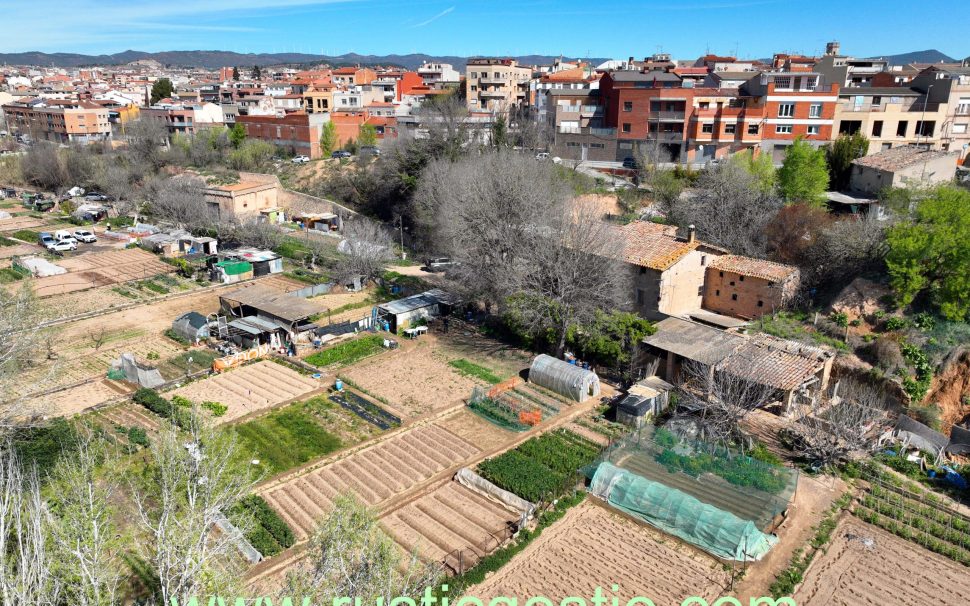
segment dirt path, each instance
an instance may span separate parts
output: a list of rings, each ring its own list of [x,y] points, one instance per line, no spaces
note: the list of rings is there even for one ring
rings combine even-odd
[[[844,493],[846,486],[841,479],[830,477],[815,478],[802,474],[799,478],[794,498],[788,509],[788,515],[776,532],[781,539],[762,560],[748,566],[745,576],[736,589],[736,594],[745,604],[749,598],[769,595],[767,590],[778,574],[788,566],[794,550],[806,546],[814,531],[813,528],[830,508],[833,502]]]

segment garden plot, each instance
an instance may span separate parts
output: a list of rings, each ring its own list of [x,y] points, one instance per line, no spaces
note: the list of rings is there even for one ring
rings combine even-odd
[[[17,216],[6,219],[0,219],[0,233],[7,233],[19,230],[40,228],[46,224],[44,220],[24,215],[26,216]]]
[[[502,545],[510,535],[509,523],[519,520],[518,513],[452,480],[441,487],[413,502],[382,517],[381,523],[400,546],[408,553],[415,553],[426,562],[444,563],[453,570],[466,570]]]
[[[970,603],[970,574],[967,567],[955,562],[869,524],[847,517],[834,531],[832,541],[824,553],[815,558],[805,575],[805,581],[793,596],[799,606],[947,606]]]
[[[160,428],[160,422],[158,418],[148,412],[140,406],[132,403],[125,403],[120,405],[103,410],[99,414],[104,420],[112,424],[127,428],[132,427],[138,427],[144,430],[148,433],[156,433]]]
[[[104,379],[91,381],[46,396],[29,401],[28,406],[33,402],[39,402],[54,415],[63,416],[70,416],[81,413],[95,405],[109,401],[120,396],[125,396],[133,392],[135,388],[129,384]]]
[[[245,366],[205,379],[191,383],[164,395],[168,397],[178,395],[198,403],[205,401],[215,401],[228,406],[228,410],[224,416],[218,418],[219,423],[225,423],[249,414],[270,408],[303,395],[321,387],[320,383],[289,368],[273,362],[264,360],[251,365]]]
[[[387,401],[404,420],[458,405],[470,395],[477,382],[460,374],[448,364],[449,358],[432,340],[418,342],[415,347],[403,348],[397,352],[365,360],[341,373],[368,394]]]
[[[264,491],[262,495],[271,506],[276,509],[293,529],[300,541],[306,539],[317,523],[328,514],[333,500],[339,494],[353,494],[369,506],[374,506],[401,494],[446,469],[458,465],[479,452],[477,448],[439,426],[427,425],[405,432],[327,465],[289,479]]]
[[[67,274],[34,279],[32,284],[35,294],[39,297],[44,297],[135,280],[145,279],[160,274],[174,273],[176,268],[159,260],[156,256],[146,251],[135,248],[96,253],[83,254],[59,261],[58,265],[68,270]]]
[[[620,586],[616,594],[623,602],[635,596],[646,596],[656,604],[679,604],[688,597],[699,596],[709,601],[728,592],[729,575],[715,559],[700,553],[648,527],[587,501],[575,507],[503,567],[480,584],[469,588],[465,593],[487,602],[492,598],[502,596],[546,596],[556,603],[569,596],[591,596],[596,586],[603,587],[605,595],[612,597],[610,587],[614,582]]]
[[[463,407],[455,413],[437,421],[437,424],[443,427],[484,451],[490,451],[511,441],[517,434],[489,422]]]

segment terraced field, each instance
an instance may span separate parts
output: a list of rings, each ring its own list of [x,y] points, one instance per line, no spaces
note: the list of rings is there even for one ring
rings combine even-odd
[[[99,416],[110,423],[126,427],[140,427],[150,434],[158,431],[160,427],[160,423],[158,418],[145,410],[140,406],[130,403],[126,403],[106,409],[98,414]]]
[[[400,434],[325,466],[292,478],[263,492],[262,496],[292,527],[299,540],[306,539],[320,520],[327,515],[333,498],[340,494],[352,494],[368,505],[377,505],[409,489],[448,468],[458,464],[479,452],[479,449],[437,425],[426,425]]]
[[[454,481],[450,481],[431,493],[383,517],[381,522],[395,540],[409,553],[417,553],[424,561],[444,563],[455,571],[467,569],[500,546],[508,536],[509,523],[518,520],[518,514],[495,501],[489,499]]]
[[[289,368],[266,360],[225,372],[215,376],[191,383],[172,392],[165,393],[166,397],[179,395],[195,402],[216,401],[228,406],[228,410],[224,416],[218,418],[218,423],[225,423],[254,412],[267,409],[320,388],[320,383]]]

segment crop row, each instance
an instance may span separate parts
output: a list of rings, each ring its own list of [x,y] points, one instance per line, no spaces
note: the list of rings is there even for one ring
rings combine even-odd
[[[377,353],[383,350],[384,337],[378,335],[366,335],[312,354],[305,359],[307,363],[319,367],[327,367],[337,363],[344,364],[350,364]]]
[[[954,560],[966,566],[970,566],[970,551],[962,548],[949,542],[933,536],[925,531],[915,528],[904,522],[879,513],[863,505],[855,508],[853,512],[858,518],[866,522],[880,527],[900,537],[914,542],[934,552]]]
[[[919,514],[903,508],[896,504],[879,499],[871,495],[866,495],[862,500],[862,504],[868,509],[909,526],[916,530],[926,533],[941,540],[963,547],[970,547],[970,534],[947,525],[945,521],[942,523],[937,520],[925,517]]]
[[[240,500],[230,512],[230,516],[247,528],[246,537],[250,544],[265,557],[271,557],[292,546],[295,542],[295,537],[291,529],[265,501],[262,497],[255,495],[250,495]]]
[[[955,529],[966,533],[970,533],[970,523],[964,519],[956,516],[938,506],[928,505],[916,500],[874,485],[869,488],[869,494],[892,505],[904,508],[934,522],[950,526]],[[968,536],[968,541],[970,541],[970,534]]]
[[[595,460],[599,453],[599,447],[570,432],[560,431],[545,434],[527,441],[515,449],[479,464],[478,469],[482,476],[502,488],[533,502],[551,500],[564,492],[575,479],[578,471]]]

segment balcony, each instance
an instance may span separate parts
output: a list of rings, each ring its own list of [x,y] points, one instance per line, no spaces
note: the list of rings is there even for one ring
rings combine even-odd
[[[617,128],[587,127],[574,127],[560,126],[557,131],[558,133],[567,134],[587,134],[597,136],[603,136],[610,137],[615,136],[617,132]]]
[[[598,105],[582,105],[580,112],[583,116],[599,116],[603,115],[603,107]]]
[[[491,89],[489,90],[483,90],[479,91],[479,96],[482,97],[500,98],[504,98],[508,95],[508,91],[501,90],[497,89]]]
[[[505,86],[508,84],[508,80],[503,78],[479,78],[479,84],[484,85],[490,85]]]
[[[664,131],[660,132],[650,132],[646,140],[651,140],[663,142],[680,142],[684,141],[684,133],[679,131]]]
[[[648,120],[666,122],[683,122],[685,119],[685,111],[650,111],[648,114]]]

